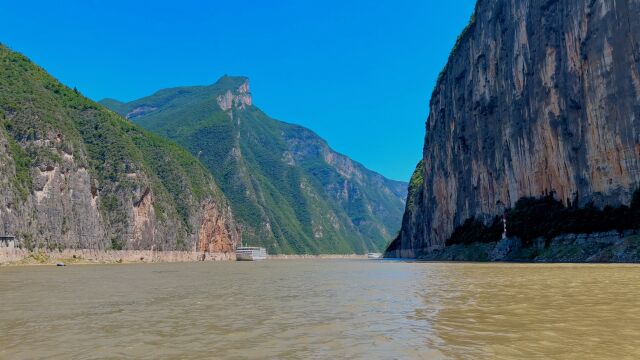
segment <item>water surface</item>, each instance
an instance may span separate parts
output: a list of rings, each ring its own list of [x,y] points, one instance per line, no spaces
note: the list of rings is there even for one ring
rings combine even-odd
[[[284,359],[311,358],[397,359],[560,358],[602,359],[640,358],[640,267],[629,265],[556,265],[412,263],[357,260],[292,260],[287,261],[120,265],[83,265],[64,267],[0,267],[0,359],[120,359],[198,359],[202,358],[247,359],[279,358]]]

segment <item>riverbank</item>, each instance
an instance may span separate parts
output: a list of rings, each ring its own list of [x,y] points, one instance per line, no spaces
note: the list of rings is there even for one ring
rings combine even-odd
[[[61,262],[67,264],[99,264],[132,263],[186,262],[207,261],[224,261],[235,260],[235,254],[231,253],[210,253],[204,254],[199,252],[173,251],[131,250],[103,250],[81,249],[47,250],[42,249],[31,251],[19,248],[0,248],[0,265],[52,265]]]
[[[640,233],[636,231],[628,231],[621,234],[615,231],[601,233],[583,234],[567,234],[558,236],[551,239],[538,238],[529,246],[524,246],[522,241],[517,238],[509,238],[494,242],[486,243],[456,244],[420,257],[419,260],[434,261],[467,261],[490,262],[544,262],[601,263],[640,263]]]
[[[81,249],[47,250],[40,249],[31,251],[19,248],[0,247],[0,266],[13,265],[54,265],[58,263],[63,263],[67,265],[76,264],[107,264],[130,263],[168,263],[210,261],[236,261],[235,253],[209,253],[205,254],[198,252],[176,251],[128,250],[103,250]],[[269,260],[331,259],[367,259],[366,255],[351,254],[345,255],[335,254],[305,255],[269,255]]]
[[[324,259],[328,260],[335,259],[367,259],[367,255],[351,254],[328,254],[312,255],[308,254],[296,255],[291,255],[279,254],[277,255],[269,255],[268,258],[270,260],[287,260],[318,259]]]

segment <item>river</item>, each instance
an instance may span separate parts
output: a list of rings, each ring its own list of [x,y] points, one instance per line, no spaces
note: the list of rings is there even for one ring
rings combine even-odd
[[[581,265],[421,263],[359,260],[283,260],[252,263],[220,262],[157,264],[0,267],[0,359],[194,359],[209,358],[232,359],[348,359],[399,359],[562,358],[603,359],[640,358],[640,265]]]

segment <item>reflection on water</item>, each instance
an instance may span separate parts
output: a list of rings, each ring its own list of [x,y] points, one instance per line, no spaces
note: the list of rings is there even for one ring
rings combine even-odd
[[[214,263],[49,267],[16,267],[0,269],[0,358],[139,358],[143,359],[254,358],[360,358],[364,359],[499,358],[639,358],[640,351],[640,267],[620,265],[547,265],[414,263],[341,260],[306,260],[302,261],[270,261],[258,263]]]

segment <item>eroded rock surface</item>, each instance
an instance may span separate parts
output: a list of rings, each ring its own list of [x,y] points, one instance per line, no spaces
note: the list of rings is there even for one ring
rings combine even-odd
[[[598,206],[628,204],[634,191],[640,183],[640,0],[577,0],[481,0],[477,3],[474,17],[459,39],[432,94],[423,157],[423,184],[408,202],[416,205],[405,213],[401,232],[388,256],[417,257],[442,248],[455,227],[471,217],[486,220],[498,214],[524,196],[539,196],[552,191],[563,201],[577,201],[581,206],[591,202]]]

